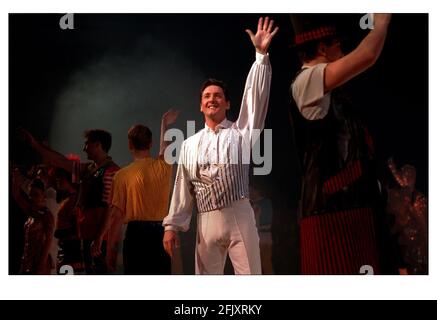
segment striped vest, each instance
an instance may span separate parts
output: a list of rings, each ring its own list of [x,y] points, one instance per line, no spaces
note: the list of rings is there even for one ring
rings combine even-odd
[[[244,141],[243,137],[233,124],[230,128],[225,128],[221,130],[231,130],[224,134],[225,138],[225,154],[221,154],[221,160],[219,164],[210,164],[218,173],[209,181],[201,178],[200,171],[202,152],[199,148],[203,134],[205,129],[184,141],[181,151],[180,164],[182,164],[187,172],[189,180],[193,187],[198,212],[205,212],[228,207],[234,202],[245,198],[249,198],[249,180],[250,144]]]

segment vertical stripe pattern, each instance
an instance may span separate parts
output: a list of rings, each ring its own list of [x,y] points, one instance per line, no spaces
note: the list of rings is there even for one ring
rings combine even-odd
[[[301,273],[311,275],[338,275],[343,274],[356,275],[360,274],[360,268],[365,265],[370,265],[373,269],[375,275],[380,273],[379,259],[378,259],[374,226],[372,211],[370,208],[364,208],[325,214],[303,218],[301,222],[300,246],[301,256]]]
[[[205,129],[202,133],[197,150],[193,150],[189,147],[182,149],[183,154],[181,160],[188,173],[189,179],[193,185],[198,212],[206,212],[228,207],[231,203],[245,198],[249,198],[249,169],[250,163],[243,163],[243,152],[246,151],[242,135],[232,127],[222,129],[220,133],[221,137],[222,149],[219,153],[220,157],[217,162],[209,165],[217,169],[217,174],[211,177],[210,181],[203,179],[199,176],[199,167],[200,159],[206,159],[204,152],[212,152],[202,146],[203,139],[208,139]],[[238,159],[232,159],[232,152],[236,152]]]

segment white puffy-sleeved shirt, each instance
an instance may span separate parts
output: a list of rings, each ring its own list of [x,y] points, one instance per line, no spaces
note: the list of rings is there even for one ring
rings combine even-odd
[[[180,153],[176,178],[168,216],[163,221],[166,230],[174,230],[187,231],[190,223],[194,202],[199,212],[206,212],[232,206],[232,203],[241,199],[249,198],[249,170],[251,143],[257,138],[259,131],[263,129],[268,106],[271,78],[271,68],[268,55],[256,54],[256,59],[251,68],[247,78],[239,116],[235,123],[226,119],[213,130],[207,126],[196,134],[190,137],[183,142]]]
[[[309,120],[317,120],[322,119],[328,114],[331,97],[331,92],[324,94],[324,73],[327,63],[323,63],[308,67],[304,66],[305,70],[300,73],[292,84],[292,95],[303,117]]]

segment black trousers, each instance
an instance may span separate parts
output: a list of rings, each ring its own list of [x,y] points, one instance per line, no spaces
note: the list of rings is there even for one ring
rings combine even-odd
[[[131,275],[167,275],[171,274],[171,260],[169,256],[164,250],[163,243],[164,228],[162,227],[161,222],[143,221],[132,221],[128,223],[123,244],[123,255],[124,273]]]
[[[107,246],[106,241],[102,241],[101,252],[103,253],[97,257],[92,257],[91,252],[91,246],[92,240],[82,240],[83,258],[85,266],[85,270],[86,274],[97,275],[102,275],[107,274],[106,255],[106,248]]]

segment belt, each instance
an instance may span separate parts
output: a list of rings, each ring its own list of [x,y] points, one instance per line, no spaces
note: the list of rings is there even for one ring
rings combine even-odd
[[[162,226],[162,221],[149,221],[133,220],[128,222],[128,225],[135,226],[154,226],[154,227],[158,226]]]

